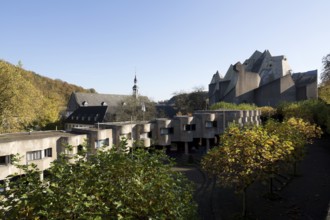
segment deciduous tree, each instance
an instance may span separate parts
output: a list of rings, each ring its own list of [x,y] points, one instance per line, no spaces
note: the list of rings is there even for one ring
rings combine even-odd
[[[208,173],[216,176],[219,184],[225,187],[234,187],[237,192],[243,193],[243,216],[246,216],[246,190],[256,180],[272,178],[275,173],[277,173],[280,168],[281,163],[294,149],[291,142],[281,139],[274,134],[268,133],[262,126],[244,127],[240,127],[236,125],[229,127],[220,138],[221,145],[210,150],[202,160],[202,168]]]
[[[45,182],[40,182],[37,168],[33,165],[24,165],[20,167],[26,175],[15,181],[9,181],[7,189],[2,196],[4,197],[0,202],[0,219],[7,219],[190,219],[196,217],[196,206],[192,197],[192,186],[183,175],[172,170],[173,163],[163,152],[157,151],[150,153],[144,149],[135,149],[133,154],[128,154],[114,147],[112,150],[100,150],[94,155],[89,155],[87,161],[85,156],[86,152],[83,150],[73,158],[63,154],[56,160],[48,171],[49,174]],[[121,146],[125,148],[125,141]]]
[[[14,67],[6,63],[1,63],[0,68],[0,75],[1,79],[0,84],[0,133],[9,132],[19,131],[23,130],[31,125],[36,118],[38,114],[43,111],[42,100],[42,95],[32,84],[27,81],[22,77],[20,72],[20,68]]]
[[[325,83],[329,81],[330,79],[330,54],[327,54],[327,55],[323,57],[322,62],[323,66],[323,70],[321,74],[321,79],[323,83]]]
[[[296,175],[296,164],[304,158],[306,147],[305,149],[305,145],[313,142],[313,139],[320,137],[322,133],[321,129],[314,124],[299,118],[290,118],[281,123],[273,121],[268,121],[264,128],[269,132],[277,136],[282,140],[287,141],[292,143],[293,149],[291,156],[283,159],[293,164],[294,171],[294,175]]]
[[[115,118],[116,121],[145,120],[150,120],[155,118],[156,116],[156,112],[155,103],[151,101],[148,97],[143,96],[139,96],[137,99],[133,96],[129,96],[124,100],[123,101],[122,105],[120,105],[116,108],[115,113],[116,117]]]

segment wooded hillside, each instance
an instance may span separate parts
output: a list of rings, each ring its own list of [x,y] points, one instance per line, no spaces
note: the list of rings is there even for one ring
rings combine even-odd
[[[18,66],[13,65],[0,59],[0,133],[23,131],[31,129],[53,129],[57,126],[60,119],[60,114],[65,108],[71,93],[74,92],[88,92],[95,93],[95,89],[87,89],[59,80],[54,80],[23,69]]]

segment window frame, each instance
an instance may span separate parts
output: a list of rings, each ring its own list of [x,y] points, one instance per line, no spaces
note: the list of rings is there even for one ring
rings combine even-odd
[[[36,150],[34,151],[30,151],[26,152],[26,157],[27,161],[30,161],[39,160],[43,159],[42,150]]]

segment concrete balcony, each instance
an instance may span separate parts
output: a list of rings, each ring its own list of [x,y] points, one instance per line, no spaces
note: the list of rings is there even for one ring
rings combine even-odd
[[[151,139],[149,138],[143,138],[139,140],[142,142],[142,143],[144,147],[150,147],[151,145]]]
[[[120,129],[120,133],[121,135],[126,134],[127,134],[131,133],[133,125],[129,124],[125,124],[121,125]]]

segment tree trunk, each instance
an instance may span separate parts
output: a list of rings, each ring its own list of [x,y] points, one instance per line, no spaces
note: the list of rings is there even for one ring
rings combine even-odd
[[[294,162],[293,167],[293,175],[296,176],[297,174],[297,162]]]
[[[273,179],[274,178],[270,177],[270,186],[269,184],[270,188],[269,187],[270,190],[270,195],[273,195]]]
[[[242,203],[243,201],[242,206],[242,216],[244,220],[247,214],[246,199],[246,188],[244,188],[243,191],[243,199]]]

